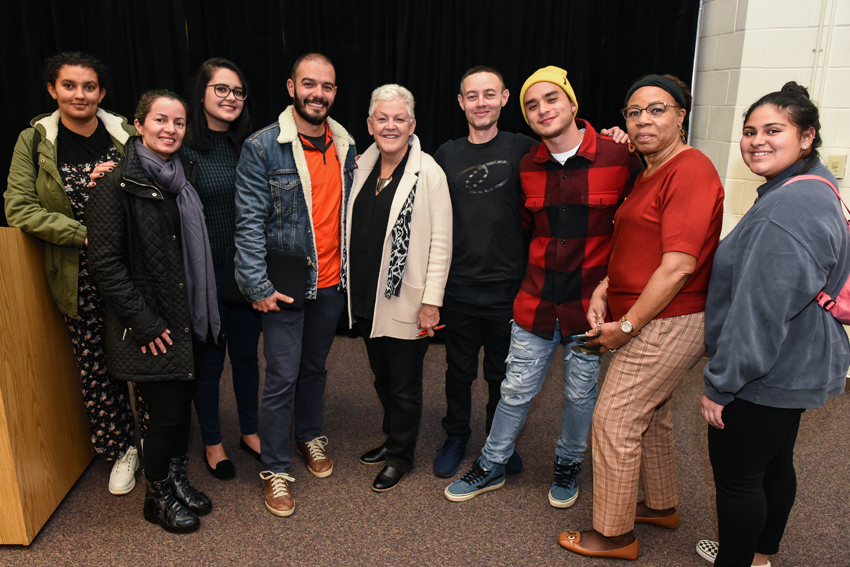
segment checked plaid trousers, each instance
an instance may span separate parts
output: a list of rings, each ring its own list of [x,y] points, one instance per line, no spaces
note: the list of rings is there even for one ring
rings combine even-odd
[[[654,320],[645,326],[640,334],[618,350],[611,364],[601,389],[593,419],[594,529],[608,537],[624,534],[633,529],[639,481],[643,482],[646,505],[657,510],[678,506],[677,482],[674,459],[673,418],[670,400],[675,389],[704,354],[704,312],[687,315]]]

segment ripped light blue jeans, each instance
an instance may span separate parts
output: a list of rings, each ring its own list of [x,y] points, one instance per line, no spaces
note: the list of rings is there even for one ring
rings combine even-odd
[[[501,386],[501,397],[496,410],[491,430],[482,452],[481,465],[488,470],[494,465],[504,465],[513,453],[517,438],[524,425],[531,401],[541,390],[550,364],[561,341],[561,333],[557,324],[552,340],[543,339],[512,323],[511,342],[507,363],[506,377]],[[563,463],[581,462],[584,457],[597,397],[597,381],[600,370],[600,355],[583,352],[575,352],[569,347],[576,343],[568,340],[563,347],[564,357],[564,392],[565,401],[562,417],[562,430],[556,446],[556,455]]]

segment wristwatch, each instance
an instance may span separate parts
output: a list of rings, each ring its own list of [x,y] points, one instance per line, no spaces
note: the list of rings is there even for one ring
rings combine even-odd
[[[641,331],[639,330],[635,330],[632,324],[626,317],[624,314],[619,321],[620,328],[622,332],[632,337],[635,337],[639,335]]]

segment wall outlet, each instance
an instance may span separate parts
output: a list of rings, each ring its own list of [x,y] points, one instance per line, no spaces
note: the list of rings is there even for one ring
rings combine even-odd
[[[844,177],[847,155],[829,155],[827,162],[827,166],[830,171],[835,177],[837,179],[841,179]]]

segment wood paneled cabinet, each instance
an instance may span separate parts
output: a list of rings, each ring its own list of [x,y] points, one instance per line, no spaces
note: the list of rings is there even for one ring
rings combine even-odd
[[[0,228],[0,392],[0,544],[30,544],[93,458],[87,421],[83,407],[79,375],[66,325],[53,300],[44,276],[42,242],[15,229]]]

